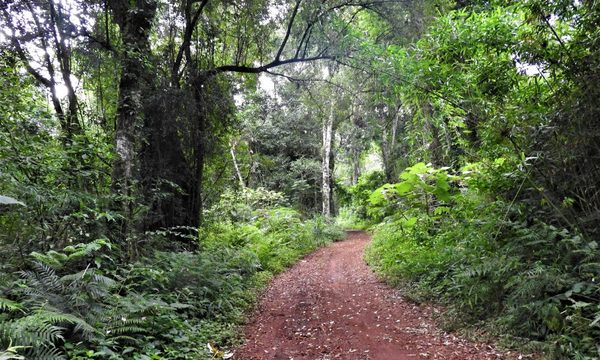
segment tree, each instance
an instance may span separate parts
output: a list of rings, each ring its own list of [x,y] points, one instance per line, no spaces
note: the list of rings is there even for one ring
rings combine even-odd
[[[241,141],[246,147],[244,163],[242,167],[246,169],[248,186],[274,189],[285,194],[294,207],[306,213],[316,213],[321,211],[322,201],[321,193],[322,181],[322,114],[321,109],[314,109],[304,86],[296,83],[275,79],[277,86],[274,94],[266,94],[259,90],[258,94],[250,95],[243,106],[241,114],[242,125],[240,131]]]
[[[171,99],[166,99],[171,109],[189,115],[183,122],[191,125],[193,142],[183,145],[177,131],[168,131],[174,127],[153,116],[154,106],[145,107],[138,101],[144,79],[152,78],[148,62],[156,60],[147,45],[152,22],[156,14],[156,3],[152,1],[133,2],[109,1],[114,20],[119,26],[124,47],[123,66],[117,125],[116,145],[118,158],[114,173],[114,182],[130,189],[136,160],[134,139],[136,119],[143,119],[149,137],[163,141],[146,141],[142,152],[153,160],[142,162],[141,175],[150,179],[141,182],[144,194],[150,195],[158,182],[165,182],[176,186],[179,190],[169,189],[170,206],[148,204],[151,210],[149,228],[185,225],[196,226],[201,219],[203,171],[206,159],[207,144],[219,122],[214,105],[218,97],[227,97],[222,78],[214,79],[217,75],[225,73],[238,73],[255,74],[272,71],[276,67],[320,60],[332,59],[342,55],[336,47],[347,27],[343,14],[345,9],[364,9],[368,3],[340,1],[325,4],[300,0],[286,6],[285,30],[273,52],[269,48],[275,40],[265,34],[275,26],[276,19],[267,18],[268,2],[258,1],[244,5],[234,3],[218,4],[207,1],[185,1],[181,7],[168,3],[168,7],[183,18],[184,27],[171,20],[169,29],[159,28],[161,32],[172,31],[166,45],[169,61],[157,64],[157,68],[163,68],[168,76],[160,81],[173,89]],[[241,19],[245,32],[227,20]],[[164,154],[169,161],[153,161]],[[237,35],[231,38],[226,35],[230,31],[237,31]],[[173,209],[180,209],[172,216],[165,216]],[[338,18],[343,22],[332,26],[333,20]],[[177,114],[171,113],[164,117],[177,118]],[[204,47],[192,47],[193,43],[204,44]],[[262,19],[266,20],[264,24],[254,19]],[[258,60],[260,65],[249,65]],[[253,33],[266,35],[253,37]],[[217,47],[217,42],[224,46]]]
[[[74,135],[82,133],[82,126],[78,114],[79,110],[78,99],[72,80],[73,71],[72,45],[74,38],[78,35],[77,30],[68,20],[70,16],[77,16],[74,6],[67,7],[61,2],[56,3],[52,0],[43,3],[25,0],[22,2],[10,4],[2,8],[2,18],[9,33],[6,34],[15,53],[23,63],[27,71],[38,83],[49,91],[55,112],[60,122],[63,137],[66,144],[71,143]],[[66,110],[64,108],[59,95],[58,87],[63,85],[66,90]],[[41,59],[38,58],[41,53]]]
[[[322,214],[326,217],[331,217],[332,213],[332,191],[333,193],[332,184],[333,180],[332,175],[332,171],[333,165],[331,160],[333,156],[332,151],[332,147],[334,132],[335,115],[337,110],[335,96],[332,96],[331,99],[329,113],[323,120],[322,139],[322,197]]]

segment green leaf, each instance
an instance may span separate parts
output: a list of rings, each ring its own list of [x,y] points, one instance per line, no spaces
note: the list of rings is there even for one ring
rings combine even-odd
[[[414,188],[414,184],[410,182],[406,181],[398,183],[394,185],[394,187],[397,193],[401,195],[405,194],[413,190]]]
[[[6,311],[4,310],[10,311],[14,311],[18,310],[22,308],[21,304],[14,301],[10,300],[0,297],[0,311]]]
[[[403,224],[403,226],[410,228],[412,228],[416,223],[418,219],[417,217],[412,217],[407,219],[406,219]]]
[[[386,192],[390,190],[391,187],[392,189],[392,185],[388,184],[385,184],[379,188],[374,191],[373,192],[369,197],[369,201],[371,204],[376,206],[383,205],[387,199],[385,195]]]
[[[0,205],[17,205],[26,206],[24,203],[17,200],[11,197],[0,195]]]
[[[440,188],[436,188],[433,192],[438,199],[445,202],[449,202],[451,199],[451,195],[447,190]]]
[[[574,301],[573,305],[571,305],[571,307],[576,308],[584,308],[589,306],[593,304],[590,303],[581,301]]]
[[[449,207],[441,206],[434,209],[434,214],[437,215],[441,215],[450,211],[450,209]]]
[[[430,167],[424,163],[422,162],[420,162],[406,169],[409,173],[418,175],[421,174],[427,173],[430,169]]]

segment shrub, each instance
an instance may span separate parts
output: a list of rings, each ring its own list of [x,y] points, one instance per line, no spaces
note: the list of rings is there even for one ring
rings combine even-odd
[[[0,356],[18,359],[22,354],[28,358],[115,359],[199,359],[212,357],[206,348],[208,342],[221,348],[231,346],[239,342],[238,326],[253,303],[259,291],[275,273],[282,271],[307,253],[342,236],[342,231],[321,217],[305,220],[297,211],[280,206],[278,194],[263,191],[249,192],[259,200],[241,203],[245,215],[232,211],[237,207],[230,194],[210,212],[220,220],[209,223],[199,231],[200,251],[146,251],[148,255],[126,266],[114,266],[114,259],[120,258],[119,247],[104,239],[68,246],[63,249],[30,253],[29,268],[23,271],[20,279],[9,276],[0,279]],[[180,229],[166,229],[147,234],[151,239]],[[187,239],[196,241],[196,234]]]
[[[448,316],[455,324],[468,325],[485,323],[488,328],[497,334],[510,335],[515,339],[525,339],[554,358],[591,358],[598,355],[596,339],[600,338],[600,286],[598,282],[600,258],[597,242],[586,238],[579,234],[527,216],[527,206],[523,204],[506,204],[500,200],[490,200],[481,196],[476,187],[456,192],[442,203],[435,201],[426,206],[419,202],[418,195],[434,189],[421,186],[403,193],[397,190],[401,187],[397,184],[378,189],[371,198],[378,207],[395,207],[381,224],[374,227],[374,238],[367,250],[366,259],[383,278],[396,285],[403,284],[412,298],[441,300],[449,306]],[[475,180],[471,176],[466,181],[472,184],[482,183],[489,187],[490,180]],[[427,181],[427,177],[421,176],[418,181]],[[436,171],[428,171],[432,176]]]

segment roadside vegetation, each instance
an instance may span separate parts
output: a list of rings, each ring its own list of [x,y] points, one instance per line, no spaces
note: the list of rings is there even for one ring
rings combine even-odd
[[[416,301],[437,301],[447,306],[446,326],[453,330],[465,330],[501,339],[506,346],[517,346],[552,359],[594,359],[600,357],[600,255],[598,239],[596,180],[599,168],[592,161],[598,156],[598,127],[590,116],[598,116],[598,88],[589,81],[598,77],[598,33],[589,26],[598,23],[598,8],[580,4],[529,1],[521,3],[499,2],[466,5],[434,20],[418,41],[411,47],[388,47],[386,51],[395,69],[388,72],[397,76],[394,99],[401,99],[403,124],[394,178],[382,171],[363,174],[354,185],[344,187],[345,219],[375,233],[365,259],[385,280],[397,286]],[[404,83],[419,84],[421,91]]]
[[[536,219],[527,219],[527,207],[521,204],[499,200],[491,201],[482,187],[498,173],[498,163],[490,166],[491,173],[481,172],[474,176],[467,169],[455,176],[420,163],[402,173],[401,178],[406,180],[374,190],[367,208],[375,224],[371,228],[375,236],[364,258],[385,280],[400,288],[406,296],[417,302],[437,302],[447,306],[444,322],[449,330],[468,330],[479,335],[485,334],[489,340],[500,339],[502,345],[545,354],[549,358],[595,358],[599,330],[594,327],[598,320],[596,270],[600,259],[596,243],[585,239],[579,234]]]
[[[117,245],[104,238],[79,243],[75,240],[62,249],[31,253],[22,257],[27,270],[17,271],[6,264],[3,268],[0,303],[1,317],[0,334],[7,342],[2,359],[18,358],[53,359],[61,358],[78,359],[111,358],[152,359],[206,358],[223,357],[226,353],[219,349],[229,349],[240,341],[237,326],[243,323],[257,296],[272,276],[294,263],[305,254],[342,237],[343,233],[321,218],[305,219],[295,210],[283,206],[281,194],[264,190],[246,190],[239,192],[226,192],[209,212],[207,222],[200,233],[173,229],[144,234],[144,241],[154,250],[125,266],[121,265],[126,252]],[[28,213],[24,210],[16,210],[23,217]],[[97,219],[91,218],[88,225],[93,226]],[[158,244],[166,243],[170,245],[161,248]]]

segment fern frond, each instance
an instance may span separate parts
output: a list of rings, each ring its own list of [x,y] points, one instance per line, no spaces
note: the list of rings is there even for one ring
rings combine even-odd
[[[36,296],[42,295],[49,293],[59,293],[62,288],[62,285],[59,278],[54,270],[50,267],[44,264],[37,262],[33,262],[34,271],[24,271],[20,272],[20,276],[24,279],[28,286],[24,291],[27,295]]]
[[[0,360],[25,360],[24,356],[18,354],[17,352],[23,349],[24,349],[28,348],[24,346],[13,346],[12,343],[12,339],[11,339],[6,349],[7,350],[4,350],[0,351]],[[2,334],[0,331],[0,335]]]
[[[22,309],[22,304],[19,303],[5,298],[0,297],[0,311],[6,311],[10,312],[15,311]]]
[[[58,341],[64,339],[62,334],[64,328],[52,325],[52,324],[41,322],[31,316],[30,316],[6,322],[0,324],[0,333],[3,338],[8,338],[15,342],[15,345],[36,347],[48,344],[53,344]]]
[[[96,332],[96,329],[84,320],[72,314],[62,313],[53,311],[49,311],[41,309],[35,312],[31,316],[42,322],[53,324],[64,324],[75,325],[75,330],[79,330],[86,334],[90,334]]]
[[[68,284],[69,289],[72,289],[72,293],[83,286],[95,299],[100,298],[108,295],[111,288],[116,287],[116,281],[106,276],[97,273],[95,269],[86,269],[79,272],[61,277],[60,280],[63,284]]]
[[[102,275],[96,274],[94,274],[93,279],[94,282],[98,284],[101,284],[109,288],[111,288],[115,286],[116,285],[116,281],[108,277]]]
[[[10,351],[10,349],[7,349],[7,351],[0,351],[0,360],[25,360],[25,357],[21,355],[19,355],[15,353]]]
[[[41,346],[43,347],[38,347],[27,352],[27,358],[39,360],[66,360],[65,355],[61,353],[60,349],[52,346]]]
[[[127,326],[115,327],[110,329],[111,333],[116,334],[114,335],[135,334],[143,334],[148,332],[148,330],[141,327],[135,326],[129,326],[125,325]]]

